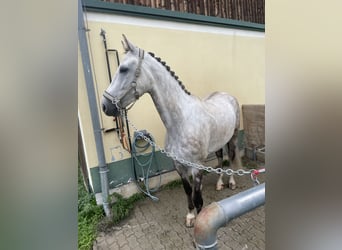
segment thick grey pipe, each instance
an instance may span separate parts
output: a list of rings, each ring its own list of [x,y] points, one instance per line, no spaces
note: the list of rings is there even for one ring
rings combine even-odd
[[[81,54],[86,85],[89,107],[90,105],[90,110],[95,140],[98,159],[100,179],[101,183],[102,197],[103,207],[106,215],[108,218],[111,214],[108,201],[109,191],[108,178],[107,174],[109,170],[106,164],[102,137],[102,133],[100,123],[95,91],[94,86],[91,67],[86,36],[86,28],[84,23],[83,14],[83,10],[81,0],[78,0],[78,31],[79,43]]]
[[[265,202],[265,183],[257,186],[235,195],[231,197],[225,199],[218,202],[213,203],[203,209],[198,216],[195,223],[194,232],[195,241],[197,249],[217,249],[217,230],[221,227],[225,226],[229,221],[242,215],[264,204]]]

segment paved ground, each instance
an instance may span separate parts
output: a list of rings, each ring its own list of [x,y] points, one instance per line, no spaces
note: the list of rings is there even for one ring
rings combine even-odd
[[[130,217],[124,221],[118,226],[113,228],[110,233],[101,233],[94,244],[94,250],[111,249],[181,249],[194,249],[193,242],[193,228],[185,228],[185,217],[187,210],[186,196],[181,185],[173,189],[165,189],[156,193],[156,195],[160,200],[157,202],[147,199],[138,202]],[[219,249],[237,250],[256,249],[260,250],[265,249],[265,215],[264,206],[263,206],[245,215],[230,222],[226,227],[219,229],[218,234],[218,245]],[[203,190],[204,206],[208,206],[211,202],[220,200],[228,197],[243,190],[253,187],[252,183],[249,176],[236,177],[237,185],[237,189],[233,191],[226,188],[219,192],[215,190],[215,186],[217,178],[217,174],[211,173],[203,177]],[[259,181],[263,182],[265,178],[264,175],[260,175]],[[225,181],[228,182],[228,177],[225,177]]]

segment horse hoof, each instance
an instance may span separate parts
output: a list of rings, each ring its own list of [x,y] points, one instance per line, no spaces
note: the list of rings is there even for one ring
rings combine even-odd
[[[222,177],[220,177],[217,182],[216,185],[216,190],[219,191],[224,189],[224,185],[225,187],[223,180],[222,182]]]
[[[234,183],[229,183],[229,187],[231,190],[235,190],[236,188],[236,184]]]
[[[191,213],[189,213],[186,217],[186,227],[190,228],[194,226],[195,220],[195,215]]]
[[[194,227],[195,219],[194,219],[190,221],[187,220],[186,222],[186,226],[187,228],[191,228]]]

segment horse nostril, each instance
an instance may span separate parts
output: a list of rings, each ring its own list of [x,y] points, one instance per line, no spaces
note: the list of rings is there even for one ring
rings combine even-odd
[[[103,112],[106,112],[106,106],[103,104],[102,103],[102,108]]]

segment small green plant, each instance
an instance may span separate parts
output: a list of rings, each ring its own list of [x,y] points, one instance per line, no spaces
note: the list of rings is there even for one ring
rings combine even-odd
[[[82,177],[79,170],[78,181],[78,249],[84,250],[88,250],[92,248],[93,242],[95,240],[97,232],[97,225],[104,216],[102,207],[98,206],[96,202],[94,194],[89,194],[84,187]]]
[[[181,179],[177,179],[177,180],[172,181],[164,185],[163,184],[163,189],[169,189],[171,190],[176,188],[182,185],[182,181]]]
[[[117,193],[112,193],[112,197],[116,199],[116,201],[112,206],[113,219],[113,223],[116,224],[128,217],[130,213],[133,209],[136,202],[145,198],[141,193],[138,193],[133,195],[128,198],[125,198],[121,195]]]

